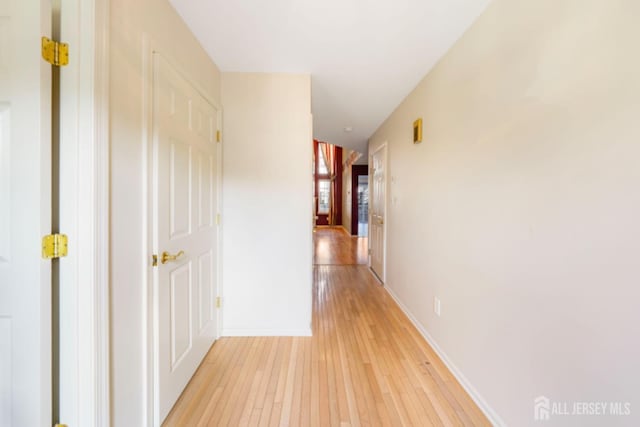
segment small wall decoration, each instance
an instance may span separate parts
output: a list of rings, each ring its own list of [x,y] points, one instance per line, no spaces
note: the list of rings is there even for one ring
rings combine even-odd
[[[420,118],[416,120],[415,120],[413,124],[413,140],[414,144],[416,144],[422,142],[422,119]]]

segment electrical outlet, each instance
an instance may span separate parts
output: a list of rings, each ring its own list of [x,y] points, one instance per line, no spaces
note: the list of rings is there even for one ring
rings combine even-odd
[[[434,298],[434,311],[437,316],[440,317],[441,313],[441,302],[439,298],[435,297]]]

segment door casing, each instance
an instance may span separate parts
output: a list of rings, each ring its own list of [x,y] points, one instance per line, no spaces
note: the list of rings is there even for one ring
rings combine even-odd
[[[60,260],[61,305],[60,324],[60,422],[70,425],[110,426],[110,410],[109,259],[109,6],[109,0],[61,0],[61,40],[70,45],[70,62],[60,70],[61,85],[60,106],[60,232],[69,234],[69,257]]]

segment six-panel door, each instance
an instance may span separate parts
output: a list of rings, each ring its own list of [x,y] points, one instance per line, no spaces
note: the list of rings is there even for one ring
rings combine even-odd
[[[218,165],[216,136],[219,120],[219,111],[211,104],[159,54],[154,54],[153,115],[153,192],[155,203],[153,215],[155,227],[154,245],[159,256],[155,282],[156,302],[156,421],[162,422],[199,365],[217,336],[215,299],[217,295],[217,211]],[[168,259],[164,264],[161,256],[165,251]]]

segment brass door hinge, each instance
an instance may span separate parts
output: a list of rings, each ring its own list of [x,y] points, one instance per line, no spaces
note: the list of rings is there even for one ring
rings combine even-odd
[[[66,235],[62,234],[51,234],[43,237],[42,240],[42,257],[46,259],[54,259],[63,257],[67,256],[68,250],[68,239]]]
[[[222,303],[221,298],[219,295],[217,298],[216,296],[216,308],[221,308]]]
[[[368,249],[368,255],[371,255],[371,249]]]
[[[65,424],[55,424],[54,427],[69,427]]]
[[[50,39],[46,37],[42,37],[42,44],[41,53],[44,60],[51,64],[55,66],[64,66],[68,64],[69,60],[69,48],[68,44],[55,41]]]
[[[216,132],[216,140],[217,142],[221,142],[221,132],[222,131],[218,130]]]

